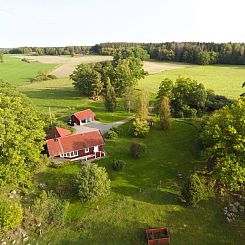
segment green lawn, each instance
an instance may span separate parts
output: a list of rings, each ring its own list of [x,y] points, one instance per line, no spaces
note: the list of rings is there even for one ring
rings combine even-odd
[[[92,101],[85,97],[81,97],[74,89],[72,82],[69,78],[65,78],[61,79],[49,80],[40,82],[30,83],[19,87],[20,91],[27,95],[33,102],[39,111],[48,113],[50,107],[52,112],[56,114],[59,118],[63,120],[67,120],[70,115],[75,112],[89,108],[93,110],[96,114],[96,118],[104,122],[112,122],[120,120],[125,118],[130,115],[124,111],[122,104],[119,99],[117,111],[112,113],[106,112],[103,101],[96,102]]]
[[[155,74],[149,75],[140,81],[139,87],[144,88],[148,91],[155,94],[158,90],[159,85],[162,80],[167,77],[168,78],[175,79],[179,76],[191,77],[191,78],[195,79],[199,82],[204,84],[206,88],[214,90],[217,94],[226,96],[230,98],[235,99],[242,93],[242,87],[241,89],[242,84],[245,80],[245,66],[231,65],[215,65],[211,66],[196,66],[180,69],[170,70]]]
[[[225,223],[220,202],[214,198],[207,201],[203,201],[198,208],[187,208],[179,201],[181,181],[176,179],[177,173],[182,173],[185,178],[189,172],[202,164],[198,161],[197,134],[195,128],[182,122],[175,121],[171,130],[165,134],[154,127],[149,136],[140,140],[146,144],[148,148],[147,156],[143,159],[137,160],[132,159],[129,154],[129,145],[134,139],[128,136],[128,124],[123,126],[123,133],[119,139],[106,142],[107,158],[96,162],[107,168],[112,184],[112,192],[109,197],[96,203],[89,203],[81,204],[72,190],[75,175],[79,170],[79,164],[74,163],[69,166],[59,169],[51,169],[39,175],[39,181],[47,183],[50,189],[56,190],[62,183],[66,183],[67,189],[63,198],[70,200],[70,205],[66,215],[66,222],[64,226],[45,233],[40,239],[45,245],[49,240],[54,244],[75,244],[98,245],[103,244],[112,245],[116,244],[129,245],[145,244],[144,229],[152,227],[169,227],[171,232],[172,244],[181,245],[202,245],[207,244],[214,245],[221,244],[238,245],[244,243],[245,236],[244,232],[245,224],[240,222],[235,225],[229,225]],[[125,169],[121,172],[115,172],[111,170],[110,164],[113,158],[124,159],[127,163]]]
[[[32,78],[33,78],[41,71],[47,71],[51,70],[58,65],[52,64],[45,64],[37,62],[33,62],[29,63],[24,62],[19,58],[14,57],[10,55],[4,55],[4,63],[0,64],[0,81],[1,79],[14,85],[18,85],[22,84],[27,81],[28,81]]]

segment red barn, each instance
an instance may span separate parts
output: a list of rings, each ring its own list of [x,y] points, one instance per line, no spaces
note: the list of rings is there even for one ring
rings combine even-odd
[[[103,157],[105,156],[104,147],[104,141],[102,136],[99,130],[94,131],[86,132],[79,134],[68,134],[64,136],[60,137],[51,138],[47,139],[47,149],[49,157],[54,158],[60,158],[70,160],[72,161],[77,160],[85,160],[85,161]]]
[[[71,117],[70,121],[73,123],[77,124],[75,125],[80,125],[89,123],[94,121],[94,117],[95,115],[93,111],[89,109],[84,110],[79,112],[74,113]]]

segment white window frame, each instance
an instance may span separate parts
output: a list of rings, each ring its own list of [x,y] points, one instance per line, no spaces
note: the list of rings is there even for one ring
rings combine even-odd
[[[89,153],[89,148],[84,148],[84,152],[87,153]]]
[[[60,154],[60,157],[65,158],[72,158],[78,156],[78,151],[76,150],[77,151],[73,151],[65,153]]]

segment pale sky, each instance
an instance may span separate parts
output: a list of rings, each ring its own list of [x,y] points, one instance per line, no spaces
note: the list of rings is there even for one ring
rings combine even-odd
[[[97,43],[122,41],[127,42],[154,42],[177,41],[234,42],[245,42],[245,0],[0,0],[0,47],[39,46],[93,45]]]

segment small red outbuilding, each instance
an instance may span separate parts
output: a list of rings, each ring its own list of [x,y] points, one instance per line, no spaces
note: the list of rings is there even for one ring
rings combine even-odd
[[[93,111],[89,109],[84,110],[79,112],[74,113],[71,117],[71,122],[77,125],[80,125],[89,123],[94,122],[94,119],[95,115]]]

